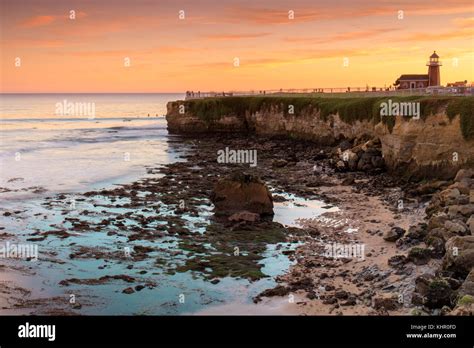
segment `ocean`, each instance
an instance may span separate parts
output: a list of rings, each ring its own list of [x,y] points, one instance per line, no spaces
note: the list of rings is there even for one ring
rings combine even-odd
[[[147,164],[167,163],[173,159],[173,154],[167,151],[165,114],[167,101],[183,99],[185,94],[2,94],[0,100],[0,199],[23,199],[29,196],[35,196],[42,192],[65,192],[88,189],[115,182],[130,181],[142,175]],[[68,111],[63,105],[76,105],[93,105],[94,115],[70,112],[66,114],[57,111]]]

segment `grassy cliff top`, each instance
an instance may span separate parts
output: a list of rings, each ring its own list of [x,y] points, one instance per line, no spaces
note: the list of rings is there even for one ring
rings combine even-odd
[[[380,110],[381,103],[390,101],[395,102],[420,102],[420,116],[423,120],[445,107],[449,119],[453,120],[456,116],[460,116],[461,130],[465,139],[474,139],[474,97],[439,96],[375,97],[350,97],[346,98],[330,97],[288,96],[243,96],[241,97],[221,97],[198,99],[174,102],[178,104],[184,104],[186,111],[208,122],[212,122],[226,115],[232,115],[244,117],[246,113],[252,114],[272,107],[276,107],[287,115],[289,114],[290,106],[292,106],[296,117],[302,113],[317,111],[323,119],[327,120],[329,115],[337,113],[344,122],[351,124],[357,121],[371,121],[375,123],[382,121],[391,131],[395,123],[395,117],[380,117]]]

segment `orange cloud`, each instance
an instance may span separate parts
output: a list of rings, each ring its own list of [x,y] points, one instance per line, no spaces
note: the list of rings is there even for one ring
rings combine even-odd
[[[55,17],[50,15],[39,15],[41,16],[37,16],[29,18],[20,23],[19,27],[24,28],[32,28],[44,26],[52,23],[55,19]]]
[[[18,39],[14,40],[9,40],[6,44],[11,47],[25,47],[32,48],[30,47],[41,48],[54,48],[63,47],[65,46],[65,42],[64,40],[54,39]]]
[[[454,24],[460,27],[465,28],[474,28],[474,17],[469,17],[471,18],[457,18],[453,20]]]
[[[337,34],[329,36],[324,38],[318,37],[294,37],[284,38],[283,40],[287,42],[300,43],[310,44],[321,43],[350,40],[361,39],[372,37],[380,35],[397,30],[392,28],[377,28],[379,29],[374,29],[362,31],[355,31]]]
[[[229,61],[209,62],[187,65],[191,68],[221,68],[238,69],[248,67],[255,67],[270,66],[289,64],[295,64],[318,59],[327,59],[340,58],[342,63],[342,57],[371,56],[387,51],[384,49],[375,50],[345,49],[332,49],[322,50],[306,49],[304,50],[294,50],[275,52],[267,52],[267,54],[273,54],[273,56],[279,58],[263,57],[261,58],[245,59],[245,56],[240,57],[240,67],[234,68],[232,58]]]
[[[413,2],[413,0],[400,1],[395,5],[387,3],[375,6],[369,2],[365,5],[355,6],[340,4],[341,6],[325,6],[319,5],[317,9],[313,7],[294,9],[294,19],[289,19],[289,12],[292,6],[288,4],[287,8],[282,8],[278,9],[274,8],[238,7],[230,8],[223,18],[228,22],[237,23],[247,22],[258,25],[291,24],[300,22],[313,22],[323,20],[339,20],[347,18],[368,17],[390,15],[396,18],[399,10],[403,10],[406,16],[413,15],[434,15],[455,13],[472,12],[472,0],[463,0],[447,1],[442,3],[438,3],[434,7],[431,0]]]
[[[205,37],[211,40],[237,40],[246,39],[257,38],[267,36],[270,34],[268,33],[257,33],[253,34],[223,34],[209,35]]]
[[[416,33],[404,39],[400,39],[399,41],[415,41],[419,42],[428,41],[438,41],[451,39],[468,38],[472,39],[474,34],[471,29],[463,29],[461,30],[455,30],[447,32],[441,33]]]

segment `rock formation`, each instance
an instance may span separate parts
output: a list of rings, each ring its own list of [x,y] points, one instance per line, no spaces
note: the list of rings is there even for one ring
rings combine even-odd
[[[230,216],[231,220],[238,221],[255,221],[259,218],[251,214],[257,214],[261,216],[269,215],[273,215],[273,202],[271,193],[262,181],[257,177],[240,173],[237,173],[233,175],[219,180],[215,186],[212,194],[211,199],[215,207],[215,211],[216,215],[226,216]]]
[[[177,133],[220,132],[255,132],[263,135],[288,136],[294,138],[309,140],[319,143],[333,145],[342,138],[353,139],[366,135],[370,138],[380,138],[382,156],[389,170],[398,172],[406,176],[452,178],[460,168],[474,165],[474,129],[471,114],[465,114],[462,118],[459,110],[474,109],[474,97],[465,97],[465,99],[420,99],[421,107],[425,114],[419,119],[392,116],[384,120],[378,117],[376,110],[381,98],[361,98],[357,102],[349,98],[346,103],[329,98],[297,98],[271,97],[261,98],[255,97],[239,98],[235,98],[172,102],[168,104],[167,120],[169,132]],[[374,156],[369,153],[356,161],[359,169],[364,169]],[[293,113],[288,113],[290,104],[304,104]],[[451,103],[463,102],[462,108],[449,108]],[[349,153],[349,159],[351,166],[355,165],[353,154]],[[376,163],[370,163],[380,167],[381,162],[379,158]],[[184,113],[179,112],[184,105]]]

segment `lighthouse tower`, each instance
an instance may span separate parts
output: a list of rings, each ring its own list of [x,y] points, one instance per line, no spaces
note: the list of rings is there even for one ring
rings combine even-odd
[[[426,65],[428,66],[428,76],[429,80],[428,82],[428,86],[440,86],[440,66],[443,64],[439,61],[439,57],[436,53],[436,51],[434,51],[434,53],[430,56],[430,60],[429,61]]]

